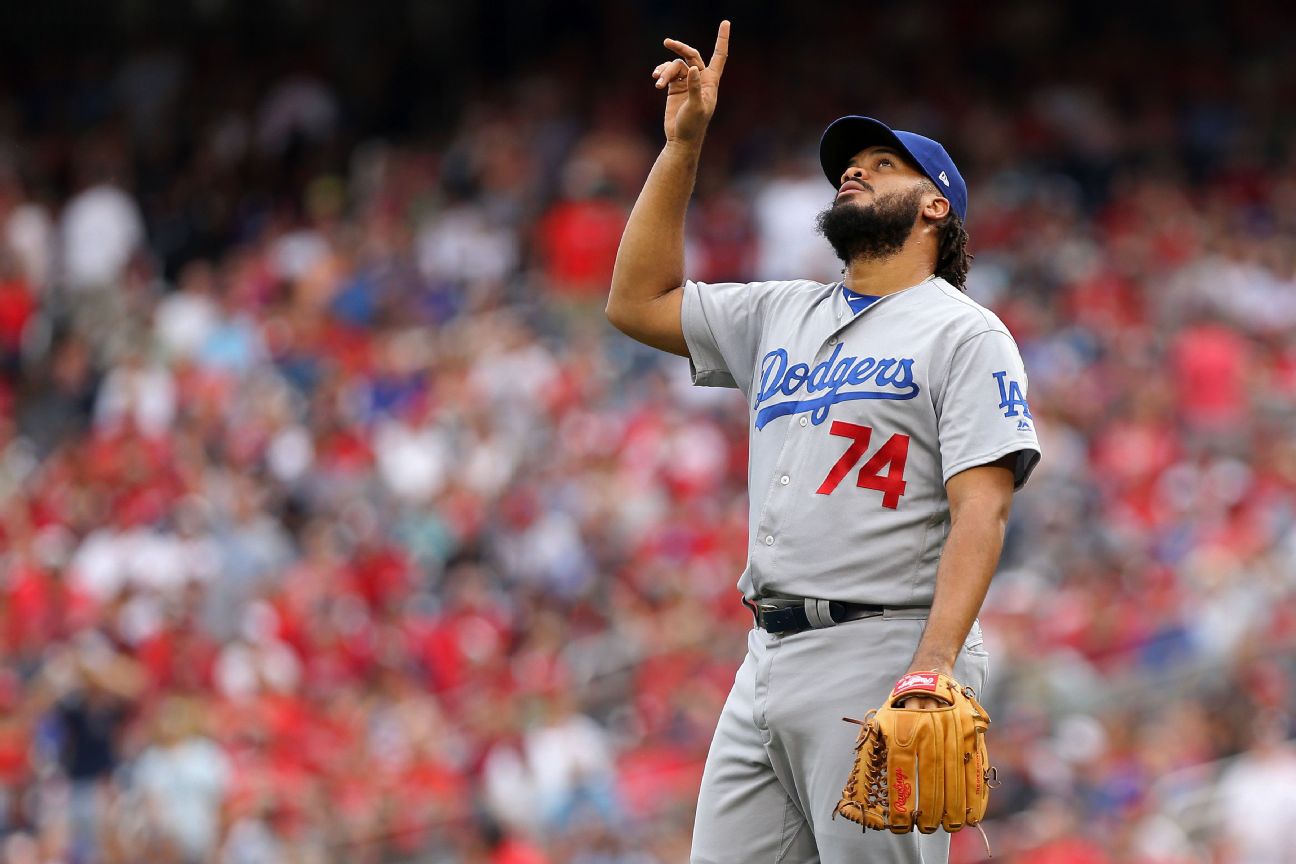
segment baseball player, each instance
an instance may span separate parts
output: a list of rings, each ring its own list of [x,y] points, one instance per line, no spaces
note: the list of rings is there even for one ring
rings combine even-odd
[[[1023,366],[1013,338],[997,318],[965,295],[967,186],[944,148],[933,140],[854,115],[829,125],[819,147],[822,166],[836,193],[818,226],[846,266],[840,284],[797,281],[707,285],[684,279],[684,221],[702,145],[728,55],[729,24],[722,22],[709,64],[690,45],[668,38],[663,45],[677,56],[652,70],[657,88],[666,90],[665,143],[632,212],[619,248],[606,314],[616,327],[645,344],[689,358],[695,385],[739,388],[750,407],[749,558],[738,585],[755,618],[746,655],[718,723],[702,780],[692,846],[693,862],[934,862],[948,858],[948,834],[867,832],[834,815],[857,729],[840,721],[879,705],[910,672],[940,672],[981,691],[989,664],[976,619],[1000,554],[1012,493],[1023,485],[1040,457]],[[936,708],[936,699],[911,697],[904,708]]]

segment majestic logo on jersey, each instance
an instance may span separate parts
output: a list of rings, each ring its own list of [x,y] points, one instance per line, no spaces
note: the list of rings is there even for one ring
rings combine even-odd
[[[772,350],[762,359],[760,389],[757,396],[756,428],[760,429],[773,419],[792,414],[810,412],[811,419],[817,426],[826,419],[831,406],[839,402],[867,399],[910,400],[919,395],[920,387],[914,381],[913,358],[884,358],[840,356],[844,346],[838,344],[829,357],[812,368],[806,363],[789,364],[788,352],[782,348]],[[780,396],[792,398],[760,407],[763,403]]]
[[[1003,415],[1008,418],[1022,415],[1026,418],[1033,419],[1019,382],[1011,379],[1006,380],[1007,371],[999,371],[991,374],[997,381],[1000,397],[999,409],[1007,409]],[[1018,429],[1023,428],[1019,422]]]

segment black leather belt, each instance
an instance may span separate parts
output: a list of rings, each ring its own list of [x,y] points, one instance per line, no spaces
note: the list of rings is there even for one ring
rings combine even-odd
[[[882,615],[887,607],[810,598],[788,597],[760,597],[753,603],[745,599],[744,603],[753,613],[757,626],[771,633],[788,633],[808,629],[818,629],[864,618]]]

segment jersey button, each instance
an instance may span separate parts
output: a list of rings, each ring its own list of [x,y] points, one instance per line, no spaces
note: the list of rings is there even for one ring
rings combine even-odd
[[[787,474],[780,477],[780,483],[785,486],[790,483],[790,478]]]
[[[838,341],[837,337],[834,336],[829,339],[828,342],[829,345],[836,345]]]
[[[808,418],[803,416],[799,418],[799,424],[803,427],[808,426]]]
[[[765,539],[765,544],[768,546],[772,546],[775,541],[774,535],[767,535]]]

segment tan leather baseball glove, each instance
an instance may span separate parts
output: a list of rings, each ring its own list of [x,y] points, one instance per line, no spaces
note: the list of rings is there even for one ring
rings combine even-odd
[[[979,824],[985,813],[995,770],[989,766],[985,735],[990,719],[970,687],[963,687],[948,676],[935,672],[913,672],[902,677],[882,707],[869,713],[864,721],[845,719],[863,726],[857,740],[855,763],[833,815],[839,814],[869,829],[887,829],[896,833],[908,833],[914,828],[928,834],[943,826],[948,833]],[[894,707],[905,698],[918,695],[931,696],[945,704],[935,709],[910,709]]]

